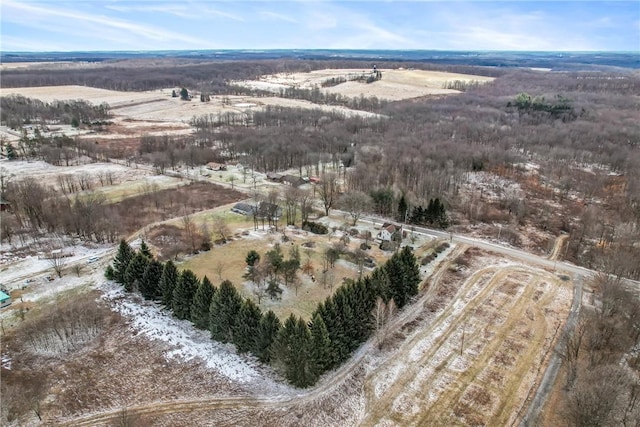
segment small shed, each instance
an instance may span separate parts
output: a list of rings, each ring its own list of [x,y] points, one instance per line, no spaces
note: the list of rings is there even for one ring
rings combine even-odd
[[[232,212],[247,216],[252,215],[256,209],[256,207],[247,203],[238,203],[231,209],[231,213]]]
[[[11,304],[11,298],[9,295],[2,291],[0,291],[0,308],[3,307],[5,307]]]

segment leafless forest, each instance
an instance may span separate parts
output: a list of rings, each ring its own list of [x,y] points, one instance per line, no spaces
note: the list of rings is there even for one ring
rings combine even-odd
[[[452,227],[478,224],[500,225],[518,246],[518,233],[529,225],[552,235],[569,234],[564,257],[580,264],[633,278],[640,277],[639,251],[632,245],[637,242],[640,217],[640,130],[637,98],[640,94],[640,77],[631,73],[573,72],[561,73],[401,63],[384,66],[413,66],[496,76],[494,82],[470,87],[457,96],[419,98],[391,103],[365,97],[343,100],[352,107],[377,112],[378,118],[349,117],[336,113],[275,107],[253,112],[249,117],[212,115],[193,118],[194,135],[183,137],[141,137],[135,154],[125,148],[76,142],[66,139],[30,142],[20,145],[20,155],[40,155],[52,162],[63,162],[67,156],[86,155],[99,159],[134,155],[162,171],[180,164],[194,166],[212,162],[240,162],[262,172],[297,169],[301,175],[322,175],[319,165],[332,162],[336,171],[341,166],[346,190],[356,190],[375,195],[386,194],[386,198],[375,200],[379,213],[396,213],[399,198],[404,195],[410,207],[424,205],[432,198],[443,200],[452,216]],[[151,68],[125,62],[98,68],[72,71],[40,70],[3,72],[3,86],[87,84],[105,88],[136,90],[178,85],[220,94],[251,91],[228,83],[269,73],[317,69],[325,67],[367,67],[367,63],[348,61],[287,61],[173,64]],[[517,182],[523,190],[520,194],[499,193],[499,200],[484,199],[482,192],[461,192],[469,171],[488,171]],[[333,101],[316,89],[282,96],[299,96],[321,105]],[[25,110],[9,104],[24,103],[24,99],[4,99],[2,122],[10,124],[10,112]],[[109,116],[103,105],[102,116]]]

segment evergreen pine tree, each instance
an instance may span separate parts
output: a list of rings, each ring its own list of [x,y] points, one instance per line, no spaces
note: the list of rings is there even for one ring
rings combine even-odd
[[[355,306],[353,312],[356,318],[355,325],[356,333],[355,335],[359,343],[361,343],[367,340],[373,328],[373,319],[372,314],[377,296],[373,291],[371,284],[370,278],[366,277],[365,279],[358,280],[353,286],[353,290]]]
[[[292,384],[299,387],[305,387],[311,384],[317,379],[312,369],[312,364],[309,349],[310,351],[311,336],[307,325],[302,319],[298,319],[292,314],[285,322],[284,326],[279,332],[273,347],[273,363],[277,370],[284,374],[288,381]]]
[[[140,247],[139,252],[140,253],[150,259],[154,258],[148,246],[144,240],[142,240],[141,243]]]
[[[311,340],[310,351],[310,357],[313,371],[316,376],[319,376],[327,370],[328,370],[331,365],[331,343],[326,325],[319,313],[316,313],[313,317],[310,327]]]
[[[405,291],[408,297],[411,298],[418,294],[419,290],[419,285],[421,281],[419,269],[415,256],[412,250],[409,246],[405,246],[399,253],[399,259],[402,265],[404,271],[405,281]]]
[[[160,287],[160,281],[163,271],[163,267],[162,263],[154,259],[152,259],[147,265],[141,280],[139,288],[140,292],[145,299],[153,300],[157,299],[161,296]]]
[[[397,252],[387,261],[384,267],[389,278],[390,283],[389,290],[389,298],[394,300],[398,308],[401,308],[408,302],[409,296],[406,291],[405,286],[405,282],[406,280],[404,267],[400,261]]]
[[[271,358],[271,347],[281,327],[281,323],[280,321],[273,311],[269,310],[261,319],[256,336],[256,343],[255,354],[261,362],[268,363]]]
[[[280,299],[280,297],[283,292],[279,285],[276,278],[271,278],[273,279],[269,279],[268,284],[266,291],[269,295],[272,300],[275,299]]]
[[[177,284],[179,277],[177,269],[174,263],[170,260],[165,263],[160,281],[160,289],[162,297],[162,302],[167,308],[171,309],[173,300],[173,292]]]
[[[140,253],[136,253],[126,269],[124,276],[124,287],[126,291],[131,292],[138,289],[143,278],[144,273],[147,266],[149,262],[149,259]]]
[[[115,281],[120,284],[125,284],[125,273],[128,266],[131,261],[135,255],[129,244],[123,239],[120,242],[117,253],[114,259],[113,264],[113,276]]]
[[[377,296],[382,297],[386,302],[390,297],[390,280],[385,268],[383,267],[377,267],[372,273],[370,277],[371,285],[373,289],[373,293]]]
[[[254,250],[250,250],[247,254],[245,260],[248,267],[252,267],[256,265],[260,260],[260,256],[258,252]]]
[[[425,222],[432,225],[435,220],[436,216],[436,211],[435,204],[433,199],[429,199],[429,203],[425,213]]]
[[[195,293],[191,307],[191,320],[196,328],[205,330],[209,329],[209,311],[212,299],[216,291],[216,289],[210,281],[207,276],[204,276]]]
[[[298,318],[295,331],[294,338],[292,345],[292,355],[290,369],[290,380],[292,384],[301,387],[307,387],[313,384],[317,380],[317,376],[313,369],[312,361],[310,356],[311,338],[310,332],[306,322],[302,318]]]
[[[328,299],[324,302],[324,313],[321,314],[328,331],[331,344],[331,352],[332,362],[331,366],[336,366],[338,365],[348,358],[349,353],[345,329],[341,317],[341,308],[337,307],[334,298]]]
[[[274,369],[284,376],[289,379],[287,372],[289,368],[292,348],[292,342],[296,327],[296,318],[292,313],[285,321],[283,325],[279,330],[277,335],[272,345],[271,352],[271,361]]]
[[[176,286],[173,292],[172,307],[174,314],[177,318],[182,320],[186,319],[190,320],[191,312],[191,305],[199,284],[199,280],[191,270],[183,270],[180,275]]]
[[[257,353],[257,338],[262,317],[261,309],[249,299],[245,299],[239,312],[237,321],[234,330],[233,338],[237,348],[240,353],[248,352]]]
[[[409,207],[408,205],[404,194],[402,194],[400,199],[399,200],[398,205],[397,220],[401,222],[405,222]]]
[[[17,158],[18,157],[18,153],[10,142],[7,142],[6,147],[6,155],[8,160],[13,160]]]
[[[242,299],[231,282],[226,280],[221,283],[219,290],[213,296],[209,311],[210,317],[209,327],[211,332],[212,339],[225,343],[233,341],[233,333],[237,320],[239,311],[242,305]]]

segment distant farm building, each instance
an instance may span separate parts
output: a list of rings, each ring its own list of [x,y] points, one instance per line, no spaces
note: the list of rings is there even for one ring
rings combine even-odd
[[[267,171],[266,176],[269,181],[277,182],[279,182],[282,180],[283,176],[274,172],[268,172]]]
[[[212,162],[208,163],[207,163],[206,167],[211,170],[214,171],[225,171],[227,170],[227,166],[224,164]]]

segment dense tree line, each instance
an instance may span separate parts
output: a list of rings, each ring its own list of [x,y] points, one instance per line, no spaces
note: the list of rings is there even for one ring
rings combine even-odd
[[[104,195],[94,193],[83,195],[75,194],[61,195],[50,187],[33,178],[27,178],[19,181],[9,181],[4,189],[3,197],[11,206],[11,216],[3,216],[2,221],[1,235],[3,240],[11,243],[15,237],[22,241],[27,236],[37,239],[42,232],[67,234],[98,242],[116,242],[119,235],[117,210],[111,205],[107,204]],[[75,191],[80,191],[81,186],[92,186],[96,184],[87,176],[74,177],[70,176],[60,176],[64,180],[68,177],[68,185],[73,187]],[[113,182],[111,175],[103,177],[102,185],[106,185],[109,181]]]
[[[322,373],[338,366],[349,358],[352,352],[370,337],[382,319],[376,318],[375,307],[377,301],[385,301],[402,308],[417,295],[420,280],[418,267],[411,248],[406,247],[392,256],[385,265],[374,270],[370,276],[346,283],[316,308],[309,323],[292,315],[282,324],[272,311],[265,313],[250,299],[241,296],[230,281],[224,281],[216,288],[206,276],[200,281],[191,270],[178,271],[172,261],[161,263],[155,260],[144,240],[137,252],[123,239],[112,262],[104,273],[106,277],[122,285],[127,292],[139,292],[144,298],[161,302],[179,319],[191,321],[196,328],[210,331],[212,339],[225,343],[233,343],[240,353],[250,352],[264,363],[271,363],[292,385],[306,387],[314,384]],[[249,267],[256,267],[261,256],[251,252],[246,256]],[[275,256],[267,253],[266,258]]]
[[[97,122],[102,122],[110,118],[109,106],[105,103],[95,106],[83,100],[56,101],[48,103],[35,99],[28,98],[18,95],[0,97],[0,123],[13,129],[20,129],[23,124],[39,124],[44,126],[57,123],[78,125],[82,123],[89,124]]]
[[[411,223],[422,225],[436,225],[441,228],[447,228],[449,221],[444,204],[437,198],[433,199],[430,199],[428,205],[425,209],[421,205],[413,207],[410,218]],[[403,211],[399,206],[399,212]]]

